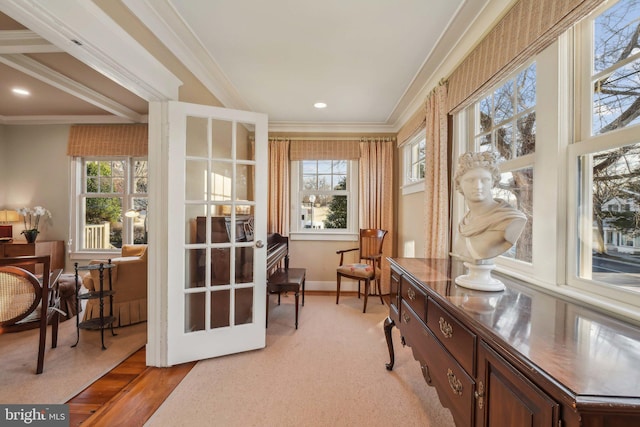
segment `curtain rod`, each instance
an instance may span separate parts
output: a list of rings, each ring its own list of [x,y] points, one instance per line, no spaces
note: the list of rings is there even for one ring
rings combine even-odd
[[[396,137],[377,137],[373,136],[369,137],[363,137],[365,136],[361,137],[268,137],[269,141],[285,140],[296,141],[351,141],[368,142],[372,141],[379,140],[386,142],[391,142],[396,141]]]

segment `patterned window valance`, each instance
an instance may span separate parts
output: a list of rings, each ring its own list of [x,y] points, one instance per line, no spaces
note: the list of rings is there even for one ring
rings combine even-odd
[[[426,126],[426,120],[425,111],[423,107],[414,113],[414,114],[402,127],[399,131],[397,137],[398,143],[398,147],[402,147],[404,145],[415,136],[420,132],[424,130]]]
[[[348,140],[292,140],[290,144],[290,160],[294,161],[305,160],[340,160],[344,159],[349,160],[360,158],[359,147],[359,140]]]
[[[143,157],[148,155],[148,124],[124,124],[120,125],[71,125],[68,144],[67,155],[79,157],[96,156],[122,156]]]
[[[478,96],[512,72],[529,58],[533,57],[554,42],[560,35],[603,2],[605,0],[519,0],[453,72],[449,78],[448,108],[450,112],[457,112],[474,102]]]

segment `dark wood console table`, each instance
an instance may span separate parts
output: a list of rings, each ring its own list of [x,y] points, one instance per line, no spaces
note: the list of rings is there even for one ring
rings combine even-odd
[[[60,240],[52,241],[47,241],[41,240],[34,243],[19,242],[9,243],[0,243],[0,257],[36,256],[42,256],[49,255],[51,258],[51,268],[52,270],[65,268],[65,258],[64,241]],[[37,273],[41,273],[41,266],[35,269]]]
[[[428,384],[435,386],[442,404],[450,409],[457,426],[521,427],[526,426],[573,427],[640,426],[640,328],[597,311],[525,285],[519,281],[500,275],[507,289],[500,292],[473,291],[458,286],[450,279],[464,273],[462,264],[456,260],[391,258],[391,299],[390,312],[384,326],[390,357],[387,369],[392,370],[394,363],[394,352],[391,332],[394,325],[399,328],[403,343],[410,346]]]

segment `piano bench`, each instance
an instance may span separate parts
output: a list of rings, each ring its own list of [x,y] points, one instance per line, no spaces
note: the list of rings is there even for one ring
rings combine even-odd
[[[280,305],[280,294],[283,292],[295,292],[295,328],[298,328],[299,294],[302,288],[302,306],[304,306],[304,299],[305,283],[306,269],[302,268],[279,268],[271,274],[267,280],[266,316],[266,326],[268,326],[269,306],[269,294],[278,293],[278,305]]]

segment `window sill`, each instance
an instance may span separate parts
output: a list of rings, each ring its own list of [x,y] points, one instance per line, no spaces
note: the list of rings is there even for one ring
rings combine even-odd
[[[423,192],[424,190],[424,180],[419,181],[411,183],[404,185],[401,187],[402,193],[402,195],[406,195],[419,192]]]
[[[304,240],[313,241],[358,241],[359,237],[357,233],[343,232],[291,232],[289,236],[291,240],[304,241]]]
[[[104,260],[119,257],[120,255],[120,249],[116,250],[110,251],[94,251],[72,252],[68,255],[70,260],[80,260],[78,261],[87,260]]]

